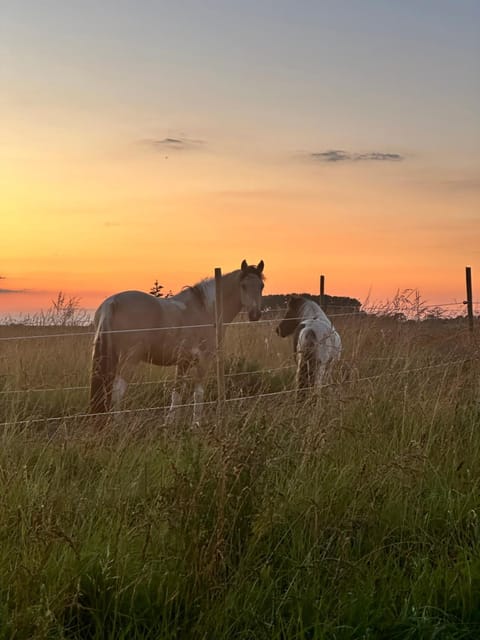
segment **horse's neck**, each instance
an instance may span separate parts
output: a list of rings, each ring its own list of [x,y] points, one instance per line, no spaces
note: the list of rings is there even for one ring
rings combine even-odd
[[[232,321],[241,309],[241,303],[239,289],[239,271],[235,271],[222,276],[223,319],[224,324]],[[202,313],[206,313],[208,320],[213,322],[215,317],[215,311],[216,289],[215,280],[211,278],[200,283],[204,305]],[[187,289],[173,297],[185,303],[195,305],[194,300],[192,303],[192,294],[191,290]]]
[[[230,323],[238,314],[241,310],[240,290],[239,279],[239,271],[235,271],[222,276],[222,285],[223,319],[223,323]],[[209,279],[203,283],[205,306],[213,322],[215,315],[216,291],[216,286],[215,279]]]
[[[186,288],[173,296],[173,299],[186,305],[188,312],[199,321],[213,322],[215,305],[215,295],[214,284],[209,279],[191,287]]]
[[[223,307],[223,321],[226,323],[231,323],[241,310],[242,307],[240,297],[239,274],[238,270],[225,275],[222,279]]]

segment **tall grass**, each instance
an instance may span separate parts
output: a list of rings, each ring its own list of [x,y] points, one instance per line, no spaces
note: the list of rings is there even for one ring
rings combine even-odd
[[[480,638],[480,365],[476,348],[461,321],[408,323],[385,318],[355,317],[336,321],[344,342],[344,358],[321,397],[298,405],[290,394],[231,403],[222,429],[211,416],[198,430],[189,429],[190,413],[166,430],[161,412],[126,414],[122,421],[102,425],[88,418],[24,424],[23,419],[75,414],[86,409],[86,390],[40,391],[44,389],[87,385],[91,336],[2,343],[1,390],[38,389],[28,394],[0,394],[0,420],[7,423],[0,434],[0,638],[206,638]],[[291,363],[290,344],[276,337],[271,326],[234,326],[227,331],[229,397],[239,397],[291,388],[293,369],[278,369]],[[127,408],[168,404],[169,374],[145,365],[138,373],[138,385],[128,390]],[[264,374],[253,373],[260,368],[275,369]],[[214,398],[214,381],[207,392]],[[4,336],[14,328],[1,328]]]

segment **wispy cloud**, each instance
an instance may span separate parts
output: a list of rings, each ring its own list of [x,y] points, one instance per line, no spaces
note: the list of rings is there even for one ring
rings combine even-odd
[[[31,289],[8,289],[0,288],[0,295],[7,295],[10,293],[30,293]],[[6,280],[8,276],[0,276],[0,280]]]
[[[21,294],[26,293],[29,291],[26,289],[18,289],[0,288],[0,295],[13,294]],[[0,280],[4,280],[7,279],[6,276],[0,275]]]
[[[167,137],[159,139],[152,138],[143,140],[143,143],[154,149],[164,152],[167,150],[172,150],[177,151],[198,149],[203,147],[206,145],[206,141],[198,139],[193,139],[181,136],[182,137]]]
[[[0,288],[0,295],[7,294],[23,294],[28,293],[30,292],[26,289],[10,289]]]
[[[404,160],[404,156],[398,153],[384,152],[380,152],[376,151],[364,153],[357,153],[334,149],[329,150],[309,153],[309,157],[315,161],[332,163],[347,162],[394,162]]]

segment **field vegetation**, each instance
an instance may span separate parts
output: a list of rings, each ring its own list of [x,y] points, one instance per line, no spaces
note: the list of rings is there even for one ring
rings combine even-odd
[[[381,314],[342,316],[334,319],[344,343],[344,357],[319,397],[296,403],[292,393],[265,396],[293,388],[291,344],[275,335],[275,324],[237,325],[226,330],[227,392],[229,399],[223,426],[216,423],[214,407],[207,407],[205,423],[192,430],[188,406],[175,425],[165,428],[163,409],[126,413],[117,421],[74,416],[87,410],[92,328],[65,321],[64,326],[2,326],[0,337],[71,333],[67,336],[0,341],[0,639],[173,639],[181,638],[227,639],[480,638],[480,362],[476,334],[469,334],[465,319],[408,321],[383,309]],[[160,407],[169,403],[172,371],[144,365],[127,393],[125,409]],[[212,376],[206,400],[215,400],[215,381]]]

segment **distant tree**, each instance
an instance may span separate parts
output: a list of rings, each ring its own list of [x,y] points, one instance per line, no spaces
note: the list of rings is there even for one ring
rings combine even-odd
[[[156,297],[163,297],[162,289],[164,288],[163,285],[159,284],[158,280],[156,279],[153,286],[152,287],[149,292],[152,295]]]
[[[360,312],[361,302],[354,298],[343,296],[334,296],[326,294],[325,299],[327,313],[329,312],[340,310],[340,312]],[[263,296],[263,309],[277,309],[284,308],[287,303],[288,294],[268,294]],[[301,293],[301,295],[318,303],[319,301],[319,296],[306,293]]]

